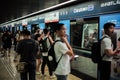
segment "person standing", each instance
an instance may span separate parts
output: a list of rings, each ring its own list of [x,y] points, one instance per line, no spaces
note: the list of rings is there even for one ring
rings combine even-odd
[[[42,54],[42,59],[43,61],[41,67],[42,76],[44,77],[45,75],[45,65],[47,64],[49,71],[50,78],[54,78],[54,76],[49,62],[48,57],[48,50],[50,46],[53,42],[53,41],[50,35],[50,31],[48,29],[44,29],[43,32],[43,34],[38,38],[42,38],[39,40],[44,40],[45,42],[45,44],[40,46],[40,50]],[[47,51],[42,51],[46,49],[44,48],[47,48]],[[44,42],[39,43],[41,44]],[[43,50],[42,50],[42,49],[43,49]]]
[[[20,39],[21,33],[19,29],[14,36],[14,49],[15,53],[14,60],[12,61],[17,62],[17,58],[18,54],[16,52],[16,47],[17,43],[22,39]]]
[[[18,42],[16,51],[19,55],[20,53],[20,62],[26,62],[27,64],[27,70],[24,72],[20,73],[21,80],[32,80],[36,80],[35,74],[36,70],[36,60],[37,52],[39,51],[38,44],[35,40],[31,39],[30,34],[31,33],[27,30],[25,30],[21,33],[23,34],[23,39]],[[29,79],[28,78],[29,76]]]
[[[10,58],[10,52],[12,44],[12,38],[11,34],[9,30],[8,30],[3,34],[2,39],[3,45],[4,55],[2,56],[7,56],[7,52],[8,50],[8,55]]]
[[[38,51],[36,59],[36,65],[37,63],[36,68],[36,74],[39,75],[40,75],[40,70],[39,70],[41,63],[42,60],[40,59],[42,58],[41,53],[42,52]],[[42,35],[39,33],[40,29],[37,29],[34,35],[34,41],[35,39],[37,43],[38,42],[39,45],[39,37]]]
[[[1,29],[0,31],[0,54],[1,54],[3,49],[2,46],[2,37],[3,33]]]
[[[102,60],[98,65],[98,68],[100,72],[100,79],[98,80],[110,80],[111,68],[111,63],[113,56],[116,52],[116,48],[113,52],[113,46],[114,44],[112,42],[111,37],[114,31],[115,24],[109,22],[109,23],[104,24],[104,32],[105,34],[101,37],[106,37],[102,40],[101,45],[101,55],[102,57],[103,55]]]
[[[54,46],[55,53],[56,55],[56,60],[58,61],[60,59],[61,55],[63,55],[54,73],[55,73],[55,74],[57,78],[57,80],[67,80],[67,77],[70,72],[71,68],[70,70],[70,61],[72,57],[74,57],[73,51],[72,50],[69,44],[68,43],[66,37],[65,39],[66,29],[64,25],[65,24],[59,23],[58,23],[56,27],[56,31],[55,29],[56,35],[56,40],[61,40],[64,42],[56,42],[56,44]]]

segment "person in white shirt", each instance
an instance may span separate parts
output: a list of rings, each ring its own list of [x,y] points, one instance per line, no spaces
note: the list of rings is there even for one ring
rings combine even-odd
[[[101,45],[101,53],[102,59],[101,63],[98,64],[98,68],[100,72],[100,79],[98,80],[110,80],[111,68],[111,63],[113,56],[116,52],[116,48],[113,52],[113,47],[114,43],[113,45],[112,42],[111,37],[114,31],[115,24],[111,23],[107,23],[105,24],[104,25],[104,30],[105,34],[101,37],[106,37],[102,40]]]
[[[56,42],[56,45],[55,43],[54,48],[56,56],[56,58],[57,62],[60,58],[62,54],[63,55],[54,73],[55,73],[55,74],[57,78],[57,80],[67,80],[67,77],[70,72],[71,68],[70,70],[70,61],[71,57],[75,57],[74,56],[73,52],[69,44],[68,43],[66,37],[65,39],[66,29],[64,25],[65,24],[59,23],[58,23],[56,27],[56,40],[61,40],[64,42]]]

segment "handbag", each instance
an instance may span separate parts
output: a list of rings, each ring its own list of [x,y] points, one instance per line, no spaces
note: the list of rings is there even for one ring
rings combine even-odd
[[[19,62],[16,67],[17,72],[21,73],[24,72],[28,71],[28,63],[26,62]]]
[[[120,74],[120,60],[117,60],[114,64],[113,70],[115,71],[113,72]]]

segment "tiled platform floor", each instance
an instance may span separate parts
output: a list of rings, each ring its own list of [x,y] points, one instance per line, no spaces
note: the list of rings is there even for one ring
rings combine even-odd
[[[15,55],[15,52],[13,50],[11,50],[11,54],[10,54],[10,57],[3,57],[3,58],[0,58],[0,60],[4,62],[4,64],[9,64],[4,66],[8,66],[6,67],[9,72],[9,73],[11,75],[11,77],[14,77],[15,79],[13,79],[13,80],[20,80],[19,72],[18,74],[15,67],[18,62],[13,62],[14,56]],[[41,74],[40,75],[36,75],[36,78],[37,80],[56,80],[56,78],[53,79],[50,79],[50,77],[48,73],[48,69],[47,69],[47,66],[45,70],[45,74],[47,75],[43,78]],[[68,80],[81,80],[81,79],[71,74],[68,75]],[[12,80],[12,79],[9,78],[9,79],[2,79],[2,80],[9,80],[10,79],[10,80]],[[0,78],[3,77],[0,75]],[[19,57],[18,57],[19,60]],[[0,65],[1,66],[1,65]],[[12,74],[12,75],[11,74]],[[7,75],[6,75],[7,76]],[[1,79],[0,79],[1,80]]]

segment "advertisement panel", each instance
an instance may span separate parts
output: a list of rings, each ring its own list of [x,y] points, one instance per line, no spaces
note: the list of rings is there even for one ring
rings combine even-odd
[[[99,37],[101,38],[104,24],[108,22],[112,22],[116,24],[115,28],[117,29],[120,28],[120,13],[116,14],[112,14],[102,15],[100,17],[100,29],[99,33],[100,31],[100,36]]]
[[[28,29],[31,33],[31,25],[27,25],[27,31]]]
[[[59,20],[59,12],[57,11],[53,11],[55,12],[46,13],[45,16],[45,23],[56,22],[60,21]]]
[[[45,30],[45,23],[40,23],[39,26],[40,30],[40,34],[42,34],[43,30],[44,28]]]
[[[59,23],[63,23],[65,25],[66,29],[66,35],[68,39],[69,43],[70,41],[70,20],[62,20],[64,21],[59,21]]]

